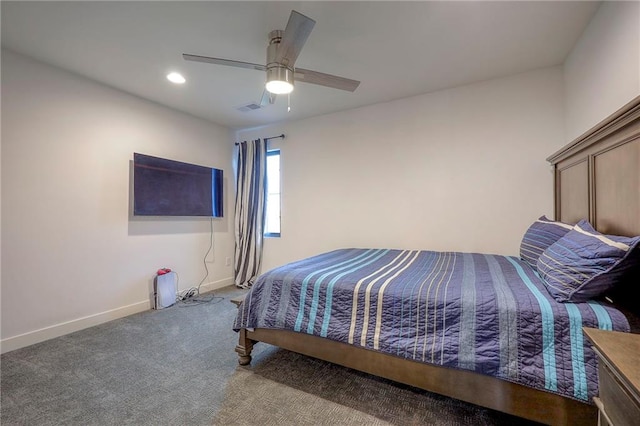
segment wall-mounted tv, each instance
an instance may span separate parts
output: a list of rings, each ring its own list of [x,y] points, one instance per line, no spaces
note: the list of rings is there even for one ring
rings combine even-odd
[[[134,152],[134,215],[153,216],[198,216],[223,217],[223,170],[191,164],[140,154]]]

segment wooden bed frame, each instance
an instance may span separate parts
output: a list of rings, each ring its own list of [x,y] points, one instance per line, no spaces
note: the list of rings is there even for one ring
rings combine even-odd
[[[263,342],[302,354],[440,394],[542,423],[564,425],[585,425],[597,423],[597,407],[565,397],[473,372],[422,363],[306,334],[283,330],[261,329],[241,329],[239,335],[239,342],[236,348],[241,366],[250,364],[253,344]],[[586,217],[600,232],[627,236],[640,235],[640,95],[632,101],[577,139],[549,157],[555,176],[555,218],[572,224]]]

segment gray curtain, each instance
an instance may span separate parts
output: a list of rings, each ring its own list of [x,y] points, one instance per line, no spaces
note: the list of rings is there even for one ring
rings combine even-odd
[[[263,235],[265,216],[266,180],[266,161],[267,147],[266,141],[258,139],[253,141],[239,143],[237,157],[235,215],[235,244],[234,273],[235,285],[242,288],[247,288],[251,287],[260,270],[262,255]]]

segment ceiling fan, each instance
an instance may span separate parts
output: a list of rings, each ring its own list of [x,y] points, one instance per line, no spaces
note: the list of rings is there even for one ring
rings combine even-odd
[[[294,81],[314,84],[354,92],[361,82],[358,81],[324,73],[295,67],[295,63],[316,22],[312,19],[292,9],[285,31],[275,30],[270,32],[265,65],[226,59],[186,54],[182,54],[185,60],[266,71],[266,82],[261,101],[260,106],[275,102],[275,96],[281,94],[287,94],[294,90]]]

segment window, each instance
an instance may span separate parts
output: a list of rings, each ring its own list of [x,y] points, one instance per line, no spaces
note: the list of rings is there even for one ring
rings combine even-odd
[[[280,180],[280,150],[269,150],[267,153],[267,187],[266,212],[264,237],[280,237]]]

